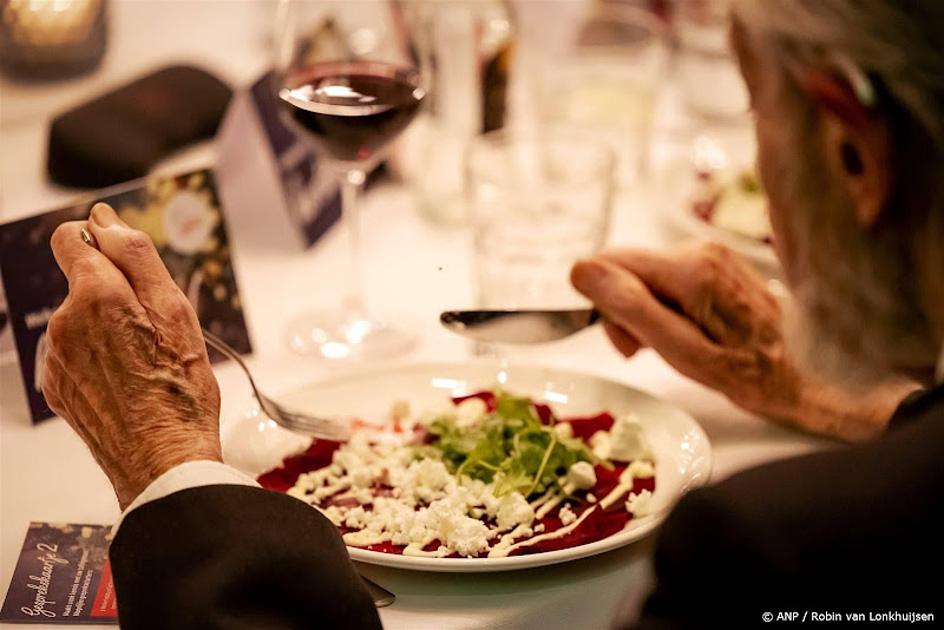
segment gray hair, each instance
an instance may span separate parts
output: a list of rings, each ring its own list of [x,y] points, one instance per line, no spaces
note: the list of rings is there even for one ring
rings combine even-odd
[[[939,147],[944,147],[944,57],[941,47],[944,42],[944,3],[939,0],[738,0],[734,10],[749,32],[777,48],[778,56],[784,63],[824,65],[835,61],[837,53],[867,75],[877,77],[893,97],[902,104],[925,129]]]
[[[866,233],[834,217],[830,227],[810,208],[797,219],[800,235],[808,237],[800,256],[817,278],[807,286],[794,288],[813,327],[843,347],[847,369],[868,361],[877,374],[898,369],[923,370],[934,366],[942,342],[923,290],[935,288],[944,268],[944,129],[944,0],[736,0],[734,13],[755,48],[779,67],[782,81],[795,84],[797,69],[814,68],[835,72],[846,79],[864,105],[874,105],[890,123],[895,187],[878,231]],[[822,206],[843,203],[841,198],[822,195],[815,201],[809,191],[830,186],[815,167],[783,164],[794,171],[797,203],[806,191],[806,204],[834,214],[840,210]],[[794,161],[807,159],[808,140],[797,137]],[[797,127],[798,136],[809,130],[812,118],[808,103],[805,118]],[[799,90],[793,89],[797,103],[804,102]]]

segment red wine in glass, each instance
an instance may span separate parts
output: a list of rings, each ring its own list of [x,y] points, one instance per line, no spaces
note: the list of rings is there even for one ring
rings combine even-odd
[[[293,126],[303,132],[327,158],[342,162],[366,162],[403,130],[413,119],[425,94],[420,86],[418,73],[389,64],[366,61],[315,64],[292,72],[285,77],[279,93],[280,100]]]

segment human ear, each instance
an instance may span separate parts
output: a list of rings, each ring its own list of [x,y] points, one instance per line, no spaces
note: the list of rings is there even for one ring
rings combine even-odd
[[[887,124],[878,113],[861,103],[847,83],[827,73],[814,72],[803,76],[802,87],[816,105],[820,115],[825,153],[854,207],[858,222],[865,228],[875,225],[881,217],[891,193],[893,175],[891,147]]]

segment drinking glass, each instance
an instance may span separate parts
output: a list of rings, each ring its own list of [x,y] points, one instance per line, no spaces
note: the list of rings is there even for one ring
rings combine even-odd
[[[678,71],[685,100],[693,113],[709,118],[720,119],[745,119],[749,108],[749,96],[729,42],[729,26],[730,0],[682,0],[677,6],[676,19],[680,48],[678,62]]]
[[[369,309],[365,296],[360,235],[359,199],[367,174],[380,163],[388,146],[414,119],[427,93],[427,73],[422,43],[411,37],[409,22],[399,10],[401,4],[375,1],[339,2],[300,0],[280,0],[277,8],[274,85],[284,121],[312,146],[322,163],[336,174],[342,191],[342,220],[348,232],[351,266],[349,294],[338,307],[304,315],[290,324],[290,345],[298,352],[333,359],[362,359],[388,357],[409,349],[416,337],[384,321]]]
[[[539,117],[546,124],[574,126],[596,134],[602,140],[609,143],[617,158],[617,182],[623,187],[635,184],[647,168],[649,139],[658,91],[665,77],[668,60],[665,26],[657,17],[648,11],[632,7],[595,6],[565,41],[547,53],[536,86]]]
[[[570,268],[577,260],[591,255],[602,247],[607,235],[614,181],[614,156],[612,150],[592,134],[574,129],[550,128],[535,134],[512,129],[492,132],[472,140],[466,154],[467,187],[474,240],[474,259],[479,305],[486,309],[563,308],[585,305],[586,301],[569,285]]]

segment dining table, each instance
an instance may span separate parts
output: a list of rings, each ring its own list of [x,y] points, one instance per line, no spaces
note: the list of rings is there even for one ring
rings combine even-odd
[[[48,120],[58,112],[160,65],[186,61],[209,69],[236,86],[246,86],[264,71],[268,60],[270,3],[197,0],[164,1],[111,1],[109,48],[102,66],[91,76],[49,84],[0,81],[0,223],[29,216],[73,201],[81,192],[51,184],[44,173]],[[558,565],[499,573],[438,574],[359,564],[360,572],[395,593],[396,603],[379,611],[384,627],[393,630],[606,628],[616,615],[637,611],[652,585],[651,554],[658,534],[604,554]],[[345,291],[346,235],[335,226],[307,250],[275,229],[278,189],[241,182],[229,185],[221,174],[221,193],[239,290],[253,348],[247,360],[262,390],[276,395],[358,366],[298,355],[287,345],[287,322],[304,311],[329,304]],[[440,311],[475,307],[472,241],[468,227],[433,223],[418,212],[409,186],[393,178],[374,185],[364,199],[363,228],[366,284],[371,306],[410,327],[419,341],[406,355],[389,362],[369,364],[372,369],[409,363],[467,361],[476,353],[468,341],[440,327]],[[109,524],[120,514],[112,488],[81,440],[60,417],[32,424],[27,411],[14,351],[8,348],[0,357],[0,595],[5,595],[30,521]],[[612,347],[600,327],[593,327],[551,344],[506,350],[506,360],[590,373],[642,389],[690,413],[705,430],[713,448],[712,484],[748,467],[830,446],[830,442],[789,430],[739,409],[724,397],[678,374],[655,353],[645,348],[627,360]],[[651,177],[620,188],[614,198],[607,246],[670,247],[679,237],[661,220],[667,200]],[[221,421],[224,425],[254,411],[253,397],[242,372],[230,362],[213,367],[222,393]],[[659,98],[652,139],[655,151],[689,122],[670,80]],[[226,163],[212,141],[160,168],[186,163]]]

